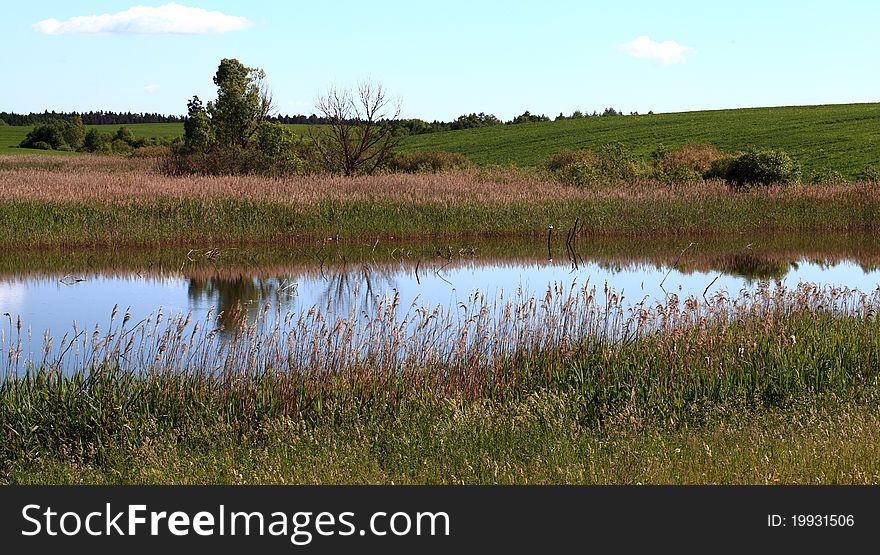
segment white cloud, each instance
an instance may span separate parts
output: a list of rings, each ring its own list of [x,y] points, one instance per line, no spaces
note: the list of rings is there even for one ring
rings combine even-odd
[[[151,94],[155,93],[160,89],[160,85],[156,84],[149,84],[143,87],[143,89],[147,92]]]
[[[660,61],[663,65],[682,64],[686,63],[685,53],[693,50],[691,47],[684,46],[672,41],[657,42],[646,36],[640,36],[635,39],[622,45],[620,49],[634,57]]]
[[[185,6],[173,2],[159,7],[135,6],[123,11],[112,14],[78,16],[62,21],[53,18],[40,21],[32,25],[33,30],[42,33],[52,35],[79,33],[152,34],[203,34],[222,33],[241,30],[250,26],[251,22],[244,17],[226,15],[218,11],[211,11]]]

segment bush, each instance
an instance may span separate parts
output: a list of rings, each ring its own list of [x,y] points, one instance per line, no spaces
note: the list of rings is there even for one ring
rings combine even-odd
[[[32,143],[28,148],[47,150],[51,150],[52,146],[48,143],[44,141],[39,141]]]
[[[19,146],[23,148],[43,148],[34,146],[38,143],[44,143],[49,145],[49,149],[60,149],[65,146],[69,149],[76,149],[82,146],[85,135],[85,130],[81,119],[77,117],[70,121],[58,119],[50,119],[31,130]]]
[[[671,183],[700,181],[704,179],[704,175],[712,169],[713,163],[722,158],[722,154],[711,144],[689,144],[670,151],[662,147],[658,148],[652,155],[653,173],[656,178],[662,181]]]
[[[170,156],[172,151],[170,147],[166,146],[161,146],[152,145],[136,148],[131,154],[132,157],[139,158],[160,158]]]
[[[645,176],[645,172],[643,167],[626,147],[621,143],[607,145],[600,151],[599,158],[599,167],[602,174],[605,178],[613,182],[631,182],[636,180]]]
[[[780,150],[766,149],[753,149],[736,157],[731,161],[726,173],[726,180],[731,184],[737,186],[756,184],[764,185],[797,183],[800,178],[800,165],[784,152]]]
[[[727,180],[727,177],[730,170],[730,167],[737,155],[723,155],[711,163],[709,169],[703,173],[703,179],[708,180]]]
[[[107,153],[111,152],[111,145],[113,138],[109,133],[102,133],[93,128],[87,131],[85,135],[83,145],[81,149],[86,152],[98,153],[97,152]]]
[[[645,176],[644,168],[628,150],[620,143],[605,146],[598,155],[590,150],[563,150],[551,156],[544,166],[550,171],[562,182],[578,186],[596,185],[601,183],[632,182]]]
[[[669,172],[675,168],[683,167],[691,170],[701,176],[709,170],[714,162],[723,156],[717,148],[710,144],[688,144],[673,150],[666,150],[660,151],[660,154],[655,154],[654,160],[655,166],[665,172]]]
[[[562,170],[577,163],[587,160],[595,161],[595,155],[589,150],[582,150],[564,149],[551,155],[545,165],[546,169],[552,172]]]
[[[672,166],[666,169],[655,168],[654,177],[660,181],[669,184],[702,182],[704,179],[703,174],[683,164]]]
[[[875,164],[866,166],[859,176],[861,180],[876,182],[880,182],[880,165]]]
[[[131,146],[125,141],[123,139],[115,138],[111,144],[112,152],[115,154],[121,154],[125,155],[130,154],[133,150]]]
[[[464,154],[455,152],[439,152],[424,151],[409,153],[394,153],[388,165],[390,170],[410,173],[439,172],[470,167],[473,163]]]
[[[820,169],[815,171],[810,175],[809,182],[813,184],[828,183],[843,183],[847,181],[844,175],[838,171],[827,169]]]

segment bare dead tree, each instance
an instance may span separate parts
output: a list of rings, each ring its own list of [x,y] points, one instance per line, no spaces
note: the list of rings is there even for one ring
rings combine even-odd
[[[316,107],[330,123],[315,131],[310,130],[310,135],[321,158],[329,169],[350,176],[360,173],[371,173],[390,158],[394,148],[399,144],[402,136],[394,124],[400,113],[400,102],[393,104],[382,86],[366,82],[359,85],[356,95],[347,90],[340,90],[334,87],[316,101]]]

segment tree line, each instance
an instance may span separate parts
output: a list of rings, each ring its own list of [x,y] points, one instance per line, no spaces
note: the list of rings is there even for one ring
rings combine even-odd
[[[86,125],[124,125],[148,123],[182,123],[185,116],[175,115],[167,115],[156,113],[143,113],[100,111],[78,112],[59,112],[47,110],[41,113],[18,114],[13,112],[0,112],[0,119],[9,125],[18,126],[27,126],[43,124],[51,120],[61,120],[70,121],[77,117]]]
[[[29,126],[43,124],[53,120],[70,121],[77,117],[86,125],[121,125],[167,123],[184,123],[188,115],[168,115],[156,113],[141,113],[108,111],[70,112],[46,111],[40,113],[19,114],[12,112],[0,112],[0,122],[14,126]],[[437,120],[430,122],[417,118],[401,119],[393,120],[393,124],[400,127],[410,134],[421,134],[507,124],[505,125],[550,121],[549,116],[532,114],[528,110],[508,121],[503,121],[493,114],[479,113],[463,114],[449,122]],[[265,119],[276,124],[327,125],[333,122],[331,118],[314,113],[310,115],[268,114]],[[625,115],[614,108],[607,108],[602,112],[585,113],[577,110],[568,117],[561,113],[554,120]],[[638,115],[636,111],[629,115]]]

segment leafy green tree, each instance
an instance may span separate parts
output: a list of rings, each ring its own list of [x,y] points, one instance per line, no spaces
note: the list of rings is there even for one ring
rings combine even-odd
[[[82,118],[80,116],[76,116],[65,122],[62,132],[63,137],[65,142],[71,149],[75,150],[82,147],[86,131]]]
[[[502,123],[495,115],[482,113],[477,114],[473,113],[459,116],[455,121],[450,124],[449,128],[453,130],[466,129],[489,126],[498,125]]]
[[[253,137],[260,123],[266,121],[272,106],[272,101],[264,85],[265,73],[260,69],[247,67],[237,60],[228,58],[221,61],[213,80],[218,89],[216,101],[209,102],[206,110],[211,119],[215,139],[220,147],[246,147]]]
[[[234,59],[222,59],[213,80],[217,87],[217,99],[204,105],[197,95],[187,103],[187,117],[184,123],[184,145],[175,149],[166,168],[169,173],[242,174],[256,173],[268,175],[280,175],[300,171],[305,165],[301,156],[302,141],[283,126],[268,119],[272,106],[272,100],[264,84],[265,74],[262,70],[248,67]]]
[[[113,138],[110,134],[100,132],[92,127],[86,132],[82,148],[83,151],[97,153],[110,153],[112,149],[111,145]]]
[[[82,146],[86,132],[81,118],[75,117],[68,121],[52,118],[31,130],[19,146],[23,148],[37,148],[36,143],[48,144],[51,149],[66,150],[78,149]]]
[[[522,114],[516,117],[508,123],[511,124],[516,124],[537,122],[541,122],[550,121],[549,117],[545,115],[536,115],[532,114],[527,110]]]
[[[133,146],[136,140],[131,130],[124,126],[118,128],[113,140],[118,140],[124,142],[130,146]]]
[[[194,96],[187,104],[188,110],[187,118],[184,124],[184,140],[185,148],[190,151],[207,149],[213,142],[213,129],[211,120],[207,113],[205,108],[198,96]]]
[[[773,184],[790,184],[799,182],[801,172],[799,164],[783,151],[771,149],[752,149],[733,159],[728,166],[726,178],[728,182],[736,186],[740,186],[752,184],[768,185]]]

